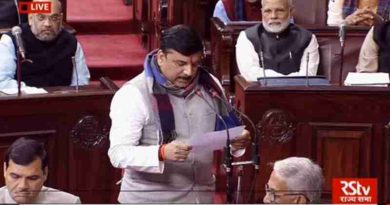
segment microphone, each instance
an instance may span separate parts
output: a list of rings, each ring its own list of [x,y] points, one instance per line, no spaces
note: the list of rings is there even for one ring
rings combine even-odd
[[[233,110],[238,113],[242,116],[247,120],[254,131],[254,137],[252,141],[252,161],[255,167],[255,169],[259,169],[260,163],[260,158],[258,154],[259,153],[258,146],[259,148],[258,135],[257,130],[255,125],[251,119],[244,113],[233,106],[224,98],[219,95],[214,89],[210,88],[208,91],[211,95],[212,97],[216,98],[222,102],[227,109]]]
[[[346,22],[344,21],[340,24],[339,31],[339,39],[341,47],[345,47],[344,46],[346,35]]]
[[[260,60],[259,58],[260,62],[260,66],[264,69],[263,70],[264,86],[266,87],[267,85],[267,81],[265,69],[264,62],[264,57],[262,49],[260,52]]]
[[[226,143],[224,150],[224,162],[226,170],[227,176],[227,192],[226,190],[227,198],[227,203],[231,203],[233,200],[231,186],[232,188],[232,179],[233,175],[232,168],[232,157],[230,153],[230,136],[228,128],[226,122],[213,105],[205,99],[200,89],[199,89],[194,93],[198,96],[204,101],[205,101],[207,105],[211,108],[218,118],[223,124],[225,128],[227,134],[227,138]]]
[[[309,87],[309,81],[308,77],[309,73],[308,75],[309,65],[310,57],[310,53],[308,52],[306,56],[306,75],[305,73],[306,77],[306,86]]]
[[[21,38],[22,31],[20,27],[18,26],[14,26],[11,31],[13,36],[15,37],[18,50],[18,52],[24,61],[25,57],[26,58],[25,54],[25,50],[22,37]]]

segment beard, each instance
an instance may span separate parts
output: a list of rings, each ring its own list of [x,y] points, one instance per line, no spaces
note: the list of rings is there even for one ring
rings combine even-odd
[[[272,33],[280,33],[286,29],[290,23],[290,20],[288,19],[280,23],[274,23],[270,24],[272,23],[263,22],[263,26],[266,31]]]
[[[43,31],[36,35],[37,36],[35,37],[41,41],[43,41],[47,42],[51,41],[55,39],[59,33],[60,32],[53,31],[55,30],[49,30],[51,31],[47,31],[43,32]]]

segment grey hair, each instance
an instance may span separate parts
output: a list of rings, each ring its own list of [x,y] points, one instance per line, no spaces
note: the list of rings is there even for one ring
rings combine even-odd
[[[320,201],[322,188],[324,180],[321,168],[316,164],[307,158],[301,157],[290,157],[285,159],[277,161],[274,164],[273,169],[276,175],[286,182],[289,191],[303,193],[310,201],[310,203],[317,203]]]
[[[294,8],[293,0],[287,0],[289,8]],[[261,5],[263,8],[264,3],[266,0],[261,0]]]

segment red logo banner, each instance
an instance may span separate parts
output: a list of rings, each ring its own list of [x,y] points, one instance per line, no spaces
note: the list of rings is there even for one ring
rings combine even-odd
[[[51,12],[51,2],[19,2],[18,5],[19,13],[22,14],[30,14],[35,13],[50,14]]]
[[[336,178],[338,179],[333,179],[332,184],[332,203],[343,204],[377,204],[377,179],[371,178]]]

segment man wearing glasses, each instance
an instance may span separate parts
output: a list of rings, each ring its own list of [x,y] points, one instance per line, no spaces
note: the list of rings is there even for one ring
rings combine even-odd
[[[28,24],[21,24],[20,27],[22,31],[21,36],[26,52],[26,59],[31,60],[21,62],[22,86],[44,87],[51,86],[63,86],[76,85],[78,80],[78,85],[84,85],[88,84],[90,76],[85,60],[82,48],[75,37],[63,28],[62,23],[63,19],[62,6],[59,0],[34,0],[34,2],[51,2],[51,13],[35,13],[29,14],[28,20]],[[1,36],[0,43],[0,88],[13,88],[17,87],[16,76],[16,66],[17,68],[16,55],[17,46],[15,37],[10,32]],[[75,58],[75,65],[78,72],[74,71],[72,59],[73,55]]]
[[[320,203],[321,194],[323,183],[323,178],[322,169],[317,164],[313,163],[310,159],[302,157],[290,157],[283,160],[276,161],[273,166],[273,170],[266,186],[265,185],[266,194],[263,200],[264,203],[293,204],[316,203]]]

